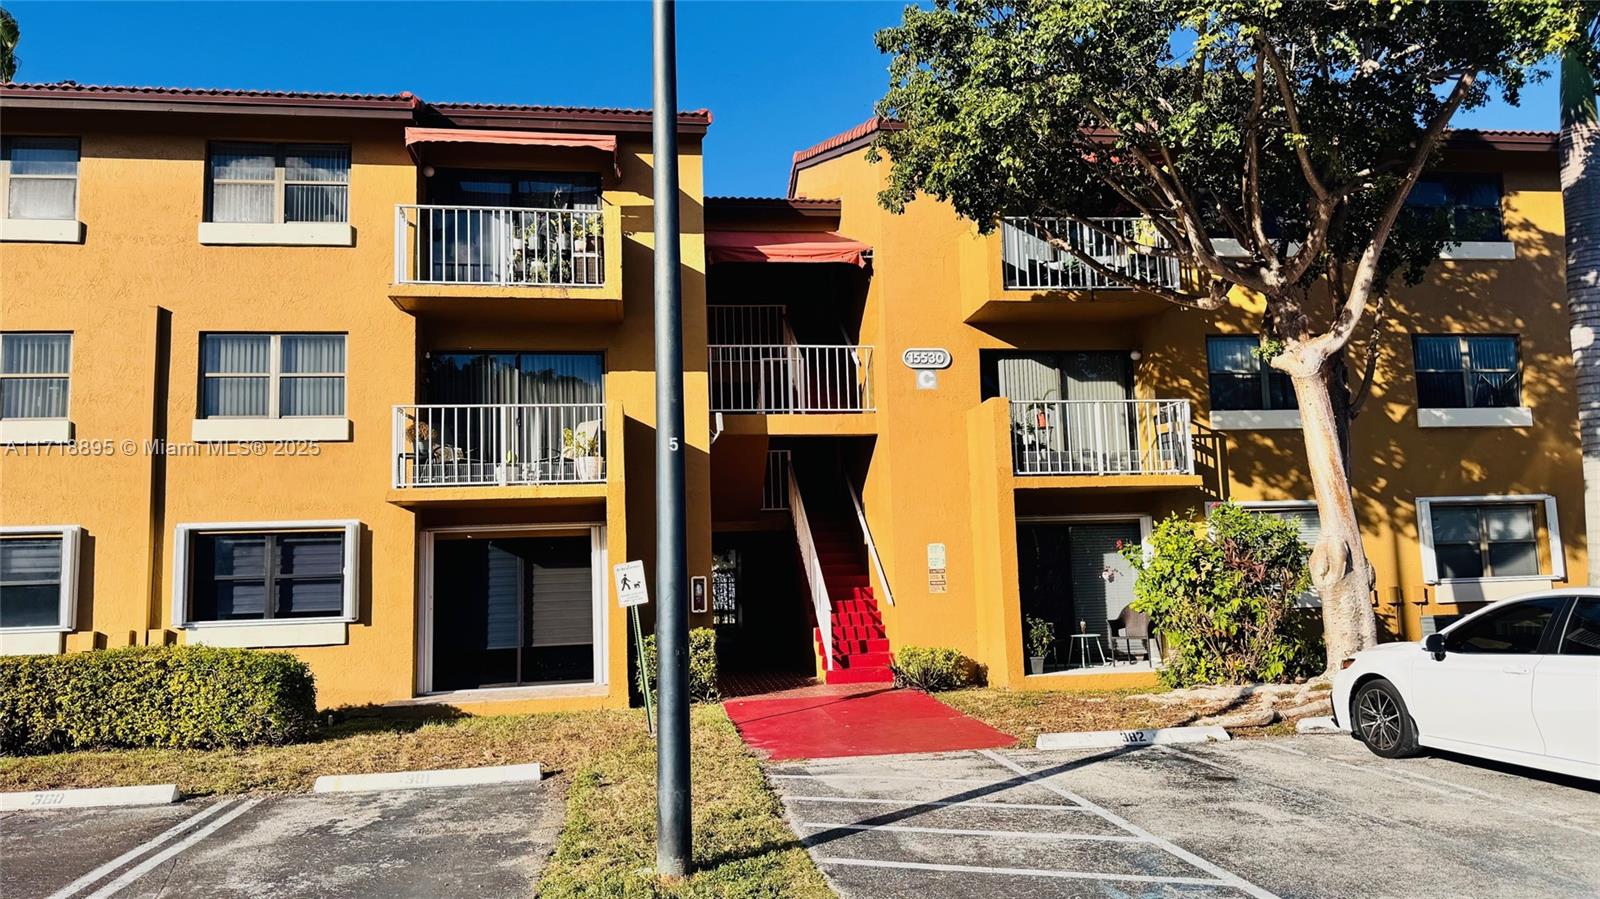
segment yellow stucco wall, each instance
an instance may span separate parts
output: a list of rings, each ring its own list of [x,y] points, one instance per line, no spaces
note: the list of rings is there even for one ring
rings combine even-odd
[[[885,212],[875,201],[887,171],[854,151],[800,168],[796,196],[842,199],[840,232],[872,244],[875,254],[861,341],[877,345],[877,438],[863,491],[869,520],[889,572],[896,606],[883,609],[892,644],[958,647],[987,667],[991,683],[1029,689],[1090,686],[1087,680],[1023,677],[1017,576],[1015,515],[1121,514],[1160,517],[1224,498],[1243,501],[1312,499],[1298,431],[1210,431],[1204,336],[1260,330],[1259,310],[1245,303],[1210,317],[1122,291],[1039,294],[1002,289],[999,234],[983,236],[941,203],[919,197],[899,216]],[[1414,499],[1427,496],[1544,493],[1556,495],[1569,583],[1583,583],[1585,569],[1581,471],[1566,326],[1560,197],[1553,155],[1524,151],[1456,160],[1461,168],[1504,172],[1506,231],[1516,247],[1516,260],[1440,262],[1418,288],[1401,288],[1383,329],[1375,393],[1354,428],[1354,480],[1368,553],[1376,567],[1379,626],[1390,638],[1419,636],[1422,614],[1451,614],[1471,607],[1437,604],[1422,578]],[[1144,478],[1144,489],[1120,479],[1013,478],[1003,407],[981,403],[979,351],[995,349],[1137,351],[1135,395],[1191,400],[1201,442],[1199,487]],[[1519,333],[1532,428],[1418,429],[1411,333]],[[920,390],[898,356],[908,347],[945,347],[955,359],[934,390]],[[926,545],[938,542],[948,549],[948,593],[927,591]]]
[[[82,244],[6,243],[0,246],[0,329],[69,331],[73,334],[70,413],[77,441],[110,441],[107,456],[69,455],[63,447],[0,447],[0,525],[75,524],[85,529],[77,630],[65,639],[69,651],[180,640],[171,622],[173,528],[184,523],[356,519],[363,524],[359,614],[345,645],[291,649],[311,664],[324,706],[387,702],[414,697],[418,647],[418,531],[435,523],[528,523],[571,515],[607,524],[610,559],[652,558],[654,386],[651,268],[653,244],[648,134],[622,135],[615,172],[604,179],[608,251],[621,259],[620,315],[575,316],[534,296],[494,296],[484,305],[436,306],[412,316],[391,299],[395,204],[418,202],[418,165],[405,149],[401,124],[334,118],[277,118],[7,109],[5,132],[80,135],[79,216],[87,231]],[[442,349],[586,349],[605,353],[610,455],[608,485],[584,507],[581,498],[481,494],[425,499],[397,495],[392,485],[392,405],[416,401],[419,350]],[[143,450],[148,439],[187,444],[198,406],[200,333],[217,331],[347,332],[347,408],[352,440],[321,443],[316,456],[223,456],[218,452],[159,457]],[[350,143],[350,220],[356,235],[354,247],[200,246],[206,141],[223,139]],[[699,138],[684,135],[681,160],[690,555],[690,574],[710,574],[709,431],[705,374],[703,196]],[[571,697],[471,705],[474,711],[626,704],[628,695],[624,623],[608,590],[608,689]],[[570,156],[534,161],[542,168],[561,167]]]

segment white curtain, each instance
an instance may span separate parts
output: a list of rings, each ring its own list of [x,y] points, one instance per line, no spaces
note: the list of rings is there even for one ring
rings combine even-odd
[[[7,217],[18,219],[70,220],[76,218],[75,199],[79,152],[77,140],[54,138],[19,138],[11,139],[8,150],[11,177],[7,202]]]
[[[286,335],[281,338],[280,416],[344,416],[345,370],[345,337],[341,335]]]
[[[274,221],[275,153],[271,145],[218,145],[213,147],[211,156],[212,202],[211,221],[223,223],[269,223]]]
[[[0,377],[0,418],[65,418],[67,414],[71,334],[14,333],[0,336],[0,375],[57,375],[61,377]]]
[[[284,218],[286,222],[343,222],[348,220],[348,185],[350,162],[350,148],[337,146],[303,146],[288,148],[285,157],[285,205]]]
[[[224,335],[205,335],[203,352],[204,382],[203,414],[208,417],[264,416],[269,414],[270,361],[271,339],[269,335]]]

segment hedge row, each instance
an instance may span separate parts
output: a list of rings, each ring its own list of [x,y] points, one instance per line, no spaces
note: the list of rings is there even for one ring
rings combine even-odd
[[[313,676],[305,663],[287,653],[189,646],[128,648],[50,656],[0,658],[0,753],[37,753],[96,748],[207,748],[289,743],[308,737],[316,725],[316,694]]]
[[[718,659],[716,631],[711,628],[696,628],[689,632],[688,658],[690,699],[695,702],[717,702],[721,699],[717,681]],[[644,636],[635,674],[635,685],[640,684],[639,671],[645,672],[645,678],[653,695],[657,695],[656,680],[658,666],[655,634]]]

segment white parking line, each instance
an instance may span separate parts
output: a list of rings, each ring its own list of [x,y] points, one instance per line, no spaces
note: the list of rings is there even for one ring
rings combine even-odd
[[[786,801],[813,802],[829,803],[898,805],[912,807],[930,806],[935,807],[968,807],[986,809],[1060,811],[1064,812],[1093,813],[1088,809],[1075,805],[1059,804],[995,802],[976,800],[919,800],[870,797],[781,796]]]
[[[67,899],[142,855],[155,849],[181,833],[231,805],[235,800],[226,800],[212,805],[185,819],[162,833],[89,872],[51,895],[48,899]]]
[[[1000,875],[1102,881],[1120,881],[1164,884],[1229,887],[1243,889],[1238,883],[1218,879],[1204,878],[1072,871],[1055,869],[1012,868],[845,858],[822,857],[815,860],[820,865],[832,865],[954,873],[996,874]]]
[[[1147,842],[1143,838],[1127,835],[1105,835],[1059,832],[1049,832],[1006,830],[961,829],[887,824],[863,824],[820,822],[799,822],[798,827],[818,829],[838,829],[858,831],[880,831],[943,835],[1047,840],[1134,843]]]
[[[125,872],[119,877],[87,897],[87,899],[105,899],[115,894],[164,862],[172,858],[248,811],[264,800],[258,798],[243,801],[224,814],[180,841]]]
[[[1240,890],[1257,899],[1280,899],[1276,895],[1255,885],[1232,873],[1180,847],[1141,828],[1069,790],[1061,787],[1042,776],[991,750],[980,750],[980,754],[1046,789],[1095,812],[1109,822],[1136,836],[1140,837],[1197,868],[1211,874],[1226,885]]]

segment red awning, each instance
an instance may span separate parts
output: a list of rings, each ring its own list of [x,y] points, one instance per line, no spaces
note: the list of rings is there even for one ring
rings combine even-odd
[[[871,246],[832,232],[709,231],[705,234],[708,263],[739,262],[841,263],[865,267]]]
[[[614,169],[617,165],[617,139],[614,135],[549,132],[409,127],[405,129],[405,141],[408,148],[427,143],[458,143],[588,149],[600,150],[611,155]]]

